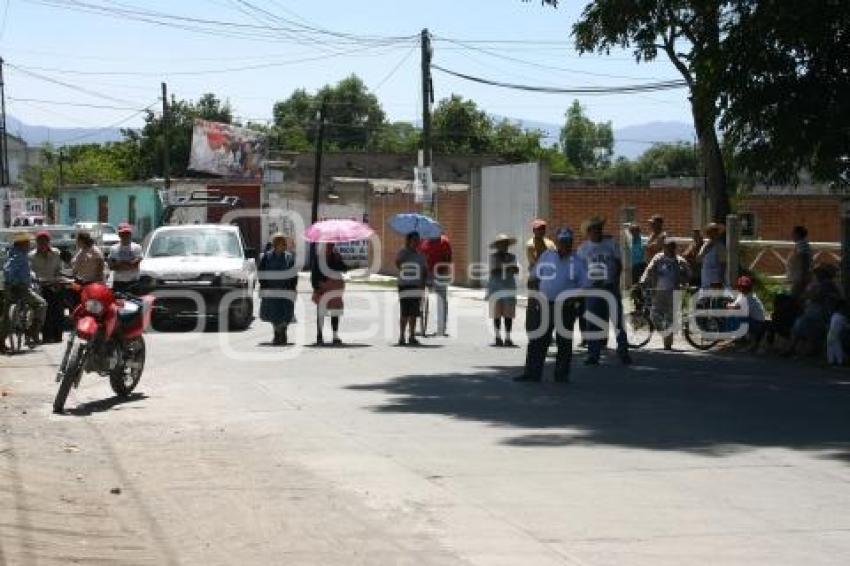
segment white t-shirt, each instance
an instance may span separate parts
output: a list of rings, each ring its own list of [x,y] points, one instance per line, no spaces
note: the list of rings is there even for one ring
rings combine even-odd
[[[658,290],[670,291],[677,288],[680,278],[680,265],[677,257],[670,257],[666,256],[662,253],[660,258],[654,260],[655,264],[655,285]]]
[[[591,285],[600,282],[611,284],[616,283],[617,265],[621,257],[619,247],[615,241],[607,237],[599,242],[586,241],[581,244],[577,251],[577,255],[586,263],[587,283]]]
[[[110,265],[112,261],[129,261],[142,258],[142,249],[139,244],[132,242],[126,246],[120,243],[110,247],[109,258]],[[139,280],[139,265],[138,262],[134,268],[124,270],[114,271],[114,280],[122,282],[131,282]]]
[[[765,311],[763,303],[755,294],[751,293],[747,295],[739,292],[732,304],[732,307],[738,309],[750,319],[759,322],[765,322]]]

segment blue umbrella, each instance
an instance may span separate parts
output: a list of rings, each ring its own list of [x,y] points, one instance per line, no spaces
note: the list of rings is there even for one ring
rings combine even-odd
[[[412,232],[418,232],[423,239],[438,238],[443,232],[443,228],[437,221],[430,217],[419,213],[401,213],[395,215],[390,219],[389,224],[391,228],[402,235],[406,235]]]

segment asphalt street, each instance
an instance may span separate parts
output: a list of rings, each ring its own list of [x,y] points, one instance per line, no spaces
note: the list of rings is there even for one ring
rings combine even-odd
[[[88,375],[68,400],[68,415],[51,415],[55,372],[63,346],[51,345],[0,362],[0,564],[323,564],[673,566],[707,565],[844,566],[850,562],[850,374],[794,360],[649,348],[635,353],[633,366],[624,368],[610,354],[600,367],[584,367],[577,349],[571,384],[516,384],[510,379],[521,371],[523,348],[493,348],[480,291],[454,294],[450,338],[425,338],[423,348],[396,347],[396,302],[392,288],[350,285],[342,331],[345,347],[314,347],[314,311],[306,293],[299,298],[296,346],[272,348],[270,326],[257,320],[246,332],[149,332],[147,366],[137,393],[126,402],[114,399],[106,379]],[[525,345],[520,319],[515,339]]]

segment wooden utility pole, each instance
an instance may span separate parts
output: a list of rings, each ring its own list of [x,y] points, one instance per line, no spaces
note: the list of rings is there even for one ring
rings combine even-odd
[[[162,95],[162,117],[163,139],[163,147],[162,151],[164,187],[169,190],[171,185],[170,170],[170,120],[167,93],[167,84],[163,81],[161,85]]]
[[[324,140],[327,105],[327,101],[323,100],[317,116],[317,129],[315,151],[315,165],[311,215],[311,224],[318,222],[318,214],[322,173],[322,162],[324,146]]]
[[[8,149],[8,143],[6,121],[5,88],[4,74],[3,69],[4,65],[4,61],[0,56],[0,186],[7,186],[11,184],[9,172]]]
[[[432,130],[431,109],[434,99],[433,84],[431,74],[431,67],[432,51],[430,34],[427,28],[421,31],[421,65],[422,101],[423,105],[422,112],[423,156],[421,166],[428,171],[432,165]],[[435,207],[435,195],[431,193],[426,205],[432,214]],[[423,187],[426,191],[432,187]]]

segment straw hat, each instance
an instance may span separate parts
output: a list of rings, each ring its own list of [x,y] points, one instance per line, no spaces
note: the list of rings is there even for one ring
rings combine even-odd
[[[31,239],[31,235],[26,232],[19,232],[14,235],[13,239],[13,243],[29,243]]]
[[[502,234],[497,235],[495,239],[491,242],[490,247],[495,248],[501,243],[506,242],[509,246],[517,243],[517,239],[504,233],[500,233]]]
[[[280,232],[275,232],[271,237],[269,241],[274,242],[281,239],[285,241],[287,240],[287,236],[284,233]]]
[[[585,232],[591,228],[596,227],[602,227],[606,222],[606,218],[596,215],[589,218],[583,222],[581,227],[583,232]]]
[[[662,215],[658,214],[653,214],[648,220],[647,222],[650,223],[660,222],[663,223],[664,219]]]

